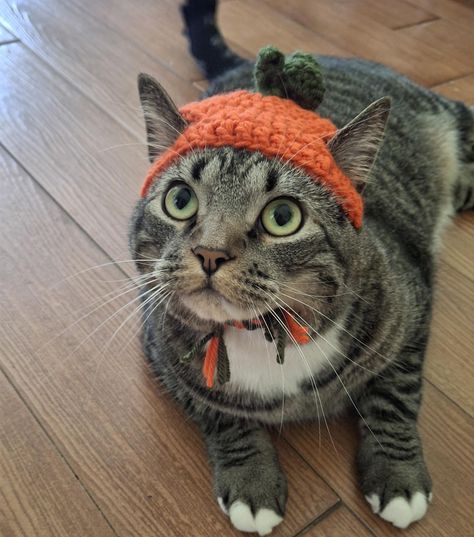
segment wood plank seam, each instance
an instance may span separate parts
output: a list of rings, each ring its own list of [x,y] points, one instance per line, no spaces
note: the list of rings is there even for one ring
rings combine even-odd
[[[440,393],[453,405],[460,411],[465,415],[465,417],[474,422],[474,417],[456,401],[452,399],[449,395],[439,388],[434,382],[427,378],[423,375],[423,382],[428,383]]]
[[[283,12],[277,8],[275,8],[271,5],[271,1],[267,0],[263,0],[266,4],[279,12],[282,17],[285,17],[295,23],[301,26],[301,22],[291,14]],[[337,39],[333,39],[332,37],[323,36],[313,30],[309,27],[305,25],[305,28],[314,34],[324,39],[335,46],[340,48],[340,44]],[[237,0],[228,0],[234,2]],[[317,51],[311,51],[313,52],[317,54]]]
[[[296,453],[296,455],[302,458],[302,459],[305,463],[307,465],[318,474],[318,475],[326,484],[338,498],[341,502],[341,499],[334,488],[322,477],[319,474],[316,469],[314,469],[309,461],[305,458],[303,454],[301,454],[287,438],[282,436],[282,440],[286,443],[291,450]]]
[[[451,77],[454,70],[465,76],[466,70],[466,64],[461,61],[454,68],[449,56],[438,47],[433,44],[407,35],[408,39],[398,39],[396,31],[379,22],[374,22],[371,27],[374,31],[368,34],[371,47],[367,48],[367,40],[361,40],[361,34],[357,34],[355,49],[353,53],[359,57],[363,57],[377,63],[381,63],[403,74],[412,80],[426,86],[443,83],[447,79]],[[291,5],[278,0],[277,5],[272,7],[292,21],[303,25],[306,29],[323,38],[328,42],[336,46],[341,26],[339,22],[334,25],[325,27],[326,31],[320,30],[326,16],[332,20],[341,21],[342,19],[335,17],[335,3],[320,3],[327,8],[326,12],[322,17],[317,19],[319,30],[315,30],[308,20],[302,21],[301,17],[291,9]],[[446,66],[446,73],[439,70],[415,69],[415,64],[402,61],[407,52],[411,53],[415,49],[420,57],[420,51],[424,51],[424,57],[428,54],[434,53],[433,59],[441,66]],[[366,15],[362,14],[358,25],[371,25],[373,20]],[[445,19],[438,19],[432,23],[441,22]],[[344,35],[342,39],[347,40],[348,35]],[[270,0],[264,0],[270,6]],[[387,49],[387,42],[392,43]],[[416,60],[421,62],[421,57]],[[401,61],[403,68],[399,65]]]
[[[358,521],[371,535],[375,535],[371,529],[366,524],[363,519],[358,516],[357,512],[343,502],[338,493],[327,479],[319,473],[318,469],[313,466],[310,461],[308,461],[304,454],[299,451],[286,437],[282,437],[284,441],[295,454],[301,458],[318,476],[333,493],[338,497],[338,501],[332,506],[318,516],[293,537],[301,537],[319,524],[343,506],[351,512],[351,513]]]
[[[436,16],[434,16],[430,18],[425,19],[427,20],[420,21],[413,23],[397,26],[392,27],[391,30],[395,31],[413,27],[420,26],[439,20],[440,20],[440,17]]]
[[[429,86],[429,89],[436,91],[436,88],[443,85],[458,81],[463,79],[474,75],[474,71],[464,75],[445,80],[445,81]]]
[[[33,410],[26,399],[14,383],[0,361],[0,372],[17,395],[33,419],[45,436],[52,448],[63,461],[65,465],[75,478],[86,495],[95,507],[111,530],[116,537],[120,537],[96,501],[92,494],[79,477],[72,467],[67,457],[62,452],[41,421]]]
[[[154,61],[160,64],[163,68],[179,77],[179,78],[185,82],[190,82],[190,80],[184,77],[178,72],[172,69],[167,65],[158,57],[153,56],[148,52],[146,48],[138,44],[134,41],[131,41],[136,48],[140,50]],[[120,30],[114,27],[101,19],[100,24],[106,28],[110,31],[122,37],[127,42],[127,35]],[[91,16],[80,1],[75,5],[83,12],[86,17]]]
[[[110,260],[113,264],[123,275],[131,280],[130,275],[126,273],[123,269],[109,253],[98,243],[96,241],[87,231],[66,209],[39,181],[37,181],[33,174],[23,164],[1,141],[0,144],[0,148],[6,152],[10,158],[12,158],[18,165],[28,176],[39,189],[46,194],[49,199],[66,215],[69,220],[71,220],[105,257]]]
[[[301,537],[314,527],[316,527],[320,522],[324,520],[330,516],[344,505],[341,499],[337,499],[339,500],[332,506],[318,516],[307,525],[295,534],[294,537]]]
[[[8,43],[9,46],[13,45],[19,45],[26,48],[29,51],[43,64],[69,85],[71,86],[90,102],[91,102],[116,123],[122,127],[134,137],[138,141],[143,141],[137,135],[133,128],[125,123],[120,119],[112,115],[111,111],[101,106],[100,102],[96,101],[92,96],[87,93],[78,85],[74,81],[58,70],[54,64],[47,61],[33,48],[19,39]],[[186,81],[191,85],[192,85],[191,81]],[[9,152],[12,157],[13,155]]]
[[[284,21],[289,20],[304,33],[309,33],[317,39],[322,40],[338,49],[340,55],[350,55],[350,51],[339,43],[337,43],[315,31],[310,27],[307,26],[300,21],[289,15],[272,5],[270,1],[264,0],[262,8],[271,10]],[[254,58],[256,52],[252,52],[245,44],[237,44],[235,40],[229,37],[224,30],[224,38],[227,44],[237,52],[239,52],[239,49],[247,53],[247,57]],[[241,0],[227,0],[225,6],[241,4]],[[320,50],[311,49],[307,51],[317,54],[321,54]],[[218,18],[218,24],[221,30],[223,25],[220,23]],[[197,80],[193,80],[194,83]]]

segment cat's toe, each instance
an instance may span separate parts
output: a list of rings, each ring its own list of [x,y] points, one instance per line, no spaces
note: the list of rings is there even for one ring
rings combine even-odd
[[[385,520],[392,523],[396,527],[403,529],[407,528],[410,524],[421,519],[426,514],[428,506],[428,502],[431,501],[431,494],[427,497],[423,492],[416,492],[408,499],[402,496],[397,496],[391,499],[381,511],[380,508],[380,497],[376,494],[366,495],[366,499],[371,506],[374,513],[376,513]]]
[[[262,536],[270,534],[274,527],[282,522],[283,518],[274,511],[266,508],[261,508],[257,513],[255,518],[258,535]]]
[[[229,516],[234,527],[239,530],[245,532],[256,532],[256,527],[255,520],[252,514],[250,507],[246,504],[238,500],[230,506],[229,511]]]
[[[254,517],[249,506],[240,500],[236,500],[230,507],[228,511],[229,516],[232,523],[235,528],[243,532],[248,532],[257,533],[261,536],[269,535],[272,532],[273,528],[282,522],[283,518],[271,509],[265,508],[260,509]],[[218,505],[222,505],[220,501]]]
[[[370,495],[366,495],[365,497],[367,502],[368,502],[372,509],[373,513],[378,514],[380,510],[380,497],[376,494],[372,494]]]

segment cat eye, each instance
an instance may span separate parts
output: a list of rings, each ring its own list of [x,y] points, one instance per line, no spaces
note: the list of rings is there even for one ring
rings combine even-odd
[[[279,198],[270,202],[263,210],[261,217],[261,221],[263,226],[268,233],[275,236],[288,236],[298,231],[301,226],[303,219],[302,212],[298,204],[291,200],[284,198]]]
[[[176,220],[187,220],[194,216],[197,213],[199,205],[197,197],[193,190],[186,184],[181,183],[179,184],[174,184],[167,192],[164,199],[163,208],[167,215]]]

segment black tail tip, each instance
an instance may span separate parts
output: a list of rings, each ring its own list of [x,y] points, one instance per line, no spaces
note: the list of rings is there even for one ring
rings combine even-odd
[[[217,27],[216,20],[216,14],[217,4],[216,0],[186,0],[181,7],[181,12],[185,25],[185,33],[189,40],[189,47],[191,53],[203,71],[207,79],[211,80],[245,62],[245,60],[233,52],[227,45]]]

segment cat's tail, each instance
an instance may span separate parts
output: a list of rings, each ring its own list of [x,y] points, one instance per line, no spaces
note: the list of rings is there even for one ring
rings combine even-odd
[[[181,11],[185,24],[185,32],[189,40],[190,51],[203,71],[208,80],[212,80],[229,70],[247,62],[230,49],[224,40],[217,26],[216,20],[217,0],[186,0],[181,7]]]

